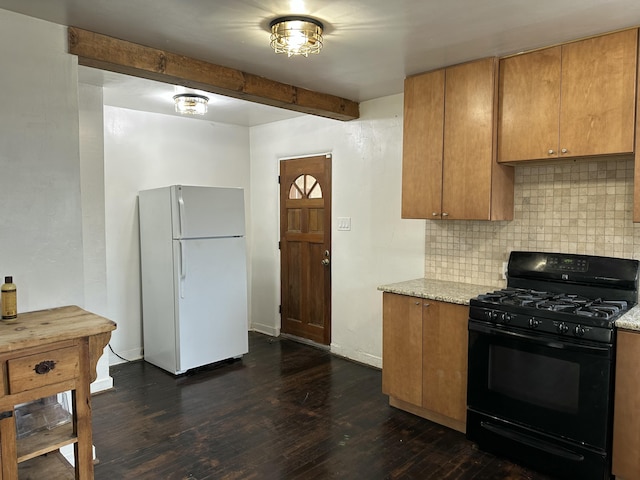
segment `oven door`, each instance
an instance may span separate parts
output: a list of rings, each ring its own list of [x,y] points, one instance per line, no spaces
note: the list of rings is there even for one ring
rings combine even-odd
[[[468,386],[468,406],[470,410],[539,432],[543,435],[575,442],[584,446],[608,451],[610,439],[613,349],[611,345],[590,343],[571,338],[563,338],[525,331],[511,331],[507,328],[470,319],[469,326]]]

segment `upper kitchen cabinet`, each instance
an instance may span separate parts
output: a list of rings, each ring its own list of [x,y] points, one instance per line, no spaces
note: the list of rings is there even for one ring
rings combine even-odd
[[[496,59],[488,58],[410,77],[405,80],[402,191],[402,218],[485,220],[511,220],[513,215],[513,168],[497,164],[495,157],[496,111]]]
[[[445,74],[444,69],[406,78],[404,88],[404,113],[402,187],[402,218],[429,218],[434,217],[439,218],[442,207],[442,170],[444,130]]]
[[[592,38],[502,59],[500,63],[499,92],[498,161],[505,162],[634,153],[634,141],[638,31],[634,29]]]

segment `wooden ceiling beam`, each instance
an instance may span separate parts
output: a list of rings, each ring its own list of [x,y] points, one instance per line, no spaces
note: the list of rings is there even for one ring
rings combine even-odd
[[[345,121],[359,118],[359,103],[328,94],[307,90],[254,75],[230,68],[144,46],[74,27],[68,27],[69,53],[78,56],[79,65],[87,66],[176,85],[180,85],[213,93],[299,112]]]

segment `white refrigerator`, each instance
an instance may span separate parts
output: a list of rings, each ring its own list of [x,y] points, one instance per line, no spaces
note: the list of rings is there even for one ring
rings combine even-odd
[[[245,237],[244,192],[242,188],[230,188],[176,185],[139,192],[139,214],[142,291],[144,360],[177,376],[190,369],[227,359],[239,357],[248,352],[248,324],[247,271]]]

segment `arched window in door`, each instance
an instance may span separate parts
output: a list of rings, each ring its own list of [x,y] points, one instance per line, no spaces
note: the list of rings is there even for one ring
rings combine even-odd
[[[297,177],[291,185],[289,192],[289,199],[318,199],[322,198],[322,189],[316,178],[311,175],[304,174]]]
[[[323,212],[323,194],[321,186],[317,179],[313,175],[305,174],[301,174],[290,184],[288,199],[295,202],[288,207],[287,222],[289,232],[316,233],[320,233],[324,231]],[[304,216],[306,220],[303,225],[303,209],[307,212]]]

